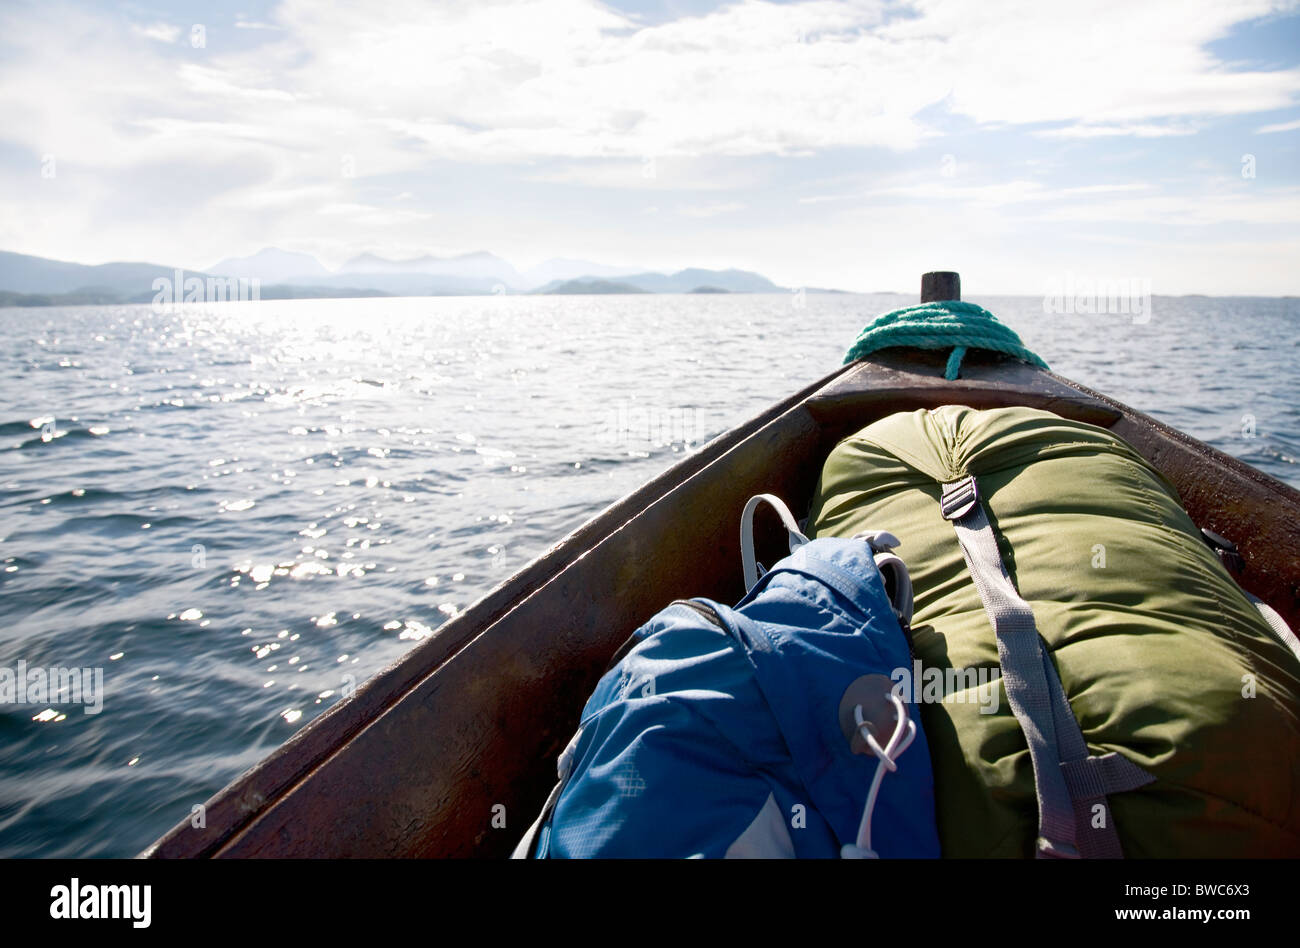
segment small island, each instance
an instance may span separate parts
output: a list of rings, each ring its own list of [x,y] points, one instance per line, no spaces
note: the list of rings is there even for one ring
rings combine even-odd
[[[572,279],[543,291],[547,295],[579,295],[638,294],[644,294],[648,291],[628,283],[608,280],[590,280]]]

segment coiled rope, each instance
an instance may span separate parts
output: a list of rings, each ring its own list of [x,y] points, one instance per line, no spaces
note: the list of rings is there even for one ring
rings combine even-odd
[[[981,349],[1004,353],[1041,368],[1049,368],[1040,357],[1024,346],[1019,336],[980,306],[963,300],[925,303],[896,310],[877,317],[861,331],[843,360],[846,364],[884,348],[903,347],[930,349],[952,349],[945,371],[946,380],[957,379],[963,357],[969,349]]]

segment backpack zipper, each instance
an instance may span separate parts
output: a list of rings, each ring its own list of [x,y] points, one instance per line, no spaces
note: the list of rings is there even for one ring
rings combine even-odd
[[[710,607],[692,600],[679,599],[670,603],[687,606],[723,632],[728,631],[716,611]],[[619,664],[622,660],[642,639],[634,632],[619,648],[614,654],[602,674],[607,673]]]
[[[726,631],[721,619],[717,612],[711,607],[694,600],[682,599],[672,601],[672,605],[683,605],[693,610],[717,627]]]

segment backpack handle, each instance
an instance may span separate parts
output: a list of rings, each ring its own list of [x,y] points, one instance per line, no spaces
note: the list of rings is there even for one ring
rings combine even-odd
[[[913,617],[913,587],[906,563],[891,550],[902,544],[894,535],[885,531],[867,530],[854,534],[853,539],[864,539],[872,550],[875,562],[896,615],[905,627],[909,627]]]
[[[896,615],[905,626],[910,625],[913,614],[913,589],[906,563],[891,551],[901,543],[894,535],[885,531],[869,530],[857,533],[853,538],[865,540],[871,549]],[[787,530],[790,553],[809,542],[789,509],[779,497],[766,493],[750,497],[742,512],[740,534],[743,573],[746,593],[752,590],[765,570],[756,560],[753,533],[754,516],[760,503],[766,502],[776,510]]]
[[[789,547],[791,553],[809,541],[800,530],[797,522],[788,508],[780,498],[771,494],[760,494],[751,497],[742,511],[740,531],[740,539],[745,588],[747,594],[758,581],[761,571],[755,557],[753,533],[753,521],[756,510],[760,503],[765,501],[777,511],[788,533]]]

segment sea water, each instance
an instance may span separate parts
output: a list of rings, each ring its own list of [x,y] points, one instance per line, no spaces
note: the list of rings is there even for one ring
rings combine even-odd
[[[9,341],[0,357],[0,669],[42,669],[45,689],[0,706],[0,856],[131,856],[295,732],[595,513],[727,429],[833,370],[869,317],[915,298],[798,293],[746,295],[437,298],[245,302],[211,306],[0,309],[0,330]],[[1154,297],[1146,315],[1081,313],[1021,297],[976,299],[1015,329],[1057,372],[1136,407],[1294,486],[1300,486],[1300,310],[1295,299]],[[95,669],[103,676],[98,711],[90,700],[55,703],[60,673],[92,689]]]

